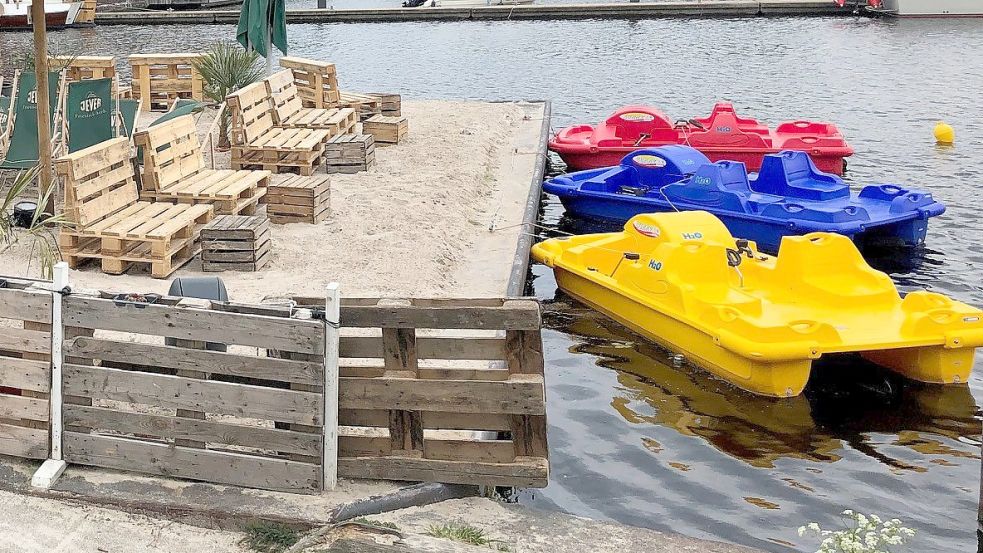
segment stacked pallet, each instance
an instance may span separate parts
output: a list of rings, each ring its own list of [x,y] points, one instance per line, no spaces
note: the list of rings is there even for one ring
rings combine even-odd
[[[281,67],[292,71],[297,88],[303,102],[304,107],[323,108],[338,107],[339,93],[335,64],[287,56],[280,58],[279,63]]]
[[[256,271],[262,268],[271,258],[270,220],[265,216],[220,215],[201,230],[202,252],[202,271],[215,272],[230,270],[241,271]]]
[[[203,80],[193,64],[204,55],[196,53],[176,53],[172,54],[135,54],[128,56],[132,69],[132,83],[133,97],[143,100],[142,111],[167,111],[176,99],[184,99],[203,100]]]
[[[291,176],[270,185],[267,195],[267,212],[270,220],[277,224],[302,223],[316,224],[324,220],[330,214],[330,182],[328,176],[315,176],[311,177]]]
[[[375,115],[382,113],[382,102],[377,96],[373,95],[342,91],[340,94],[339,106],[345,108],[345,107],[353,109],[358,113],[361,120],[365,120]]]
[[[380,115],[374,115],[363,122],[363,132],[372,135],[377,143],[390,144],[398,144],[408,132],[408,123],[407,118],[401,116],[397,117]]]
[[[369,95],[379,99],[381,106],[381,114],[388,116],[401,116],[401,97],[399,94],[381,93],[370,93]]]
[[[327,173],[355,173],[369,170],[375,163],[375,145],[374,136],[367,134],[345,134],[332,138],[325,146],[324,162]]]

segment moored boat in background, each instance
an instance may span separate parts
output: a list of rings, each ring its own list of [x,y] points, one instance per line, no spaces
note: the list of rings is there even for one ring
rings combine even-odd
[[[44,1],[46,28],[55,29],[94,24],[96,4],[95,0],[79,0],[77,1]],[[26,30],[32,27],[31,9],[32,1],[0,0],[0,31],[9,30]]]
[[[854,153],[836,126],[831,123],[800,120],[782,123],[773,130],[754,119],[738,116],[733,105],[728,102],[718,102],[709,117],[684,120],[674,123],[662,110],[649,106],[627,106],[619,109],[598,126],[576,125],[564,129],[551,139],[549,147],[561,157],[571,170],[590,169],[617,165],[626,154],[639,149],[670,145],[687,145],[699,150],[713,161],[727,160],[743,162],[751,172],[759,169],[764,155],[785,150],[806,151],[822,171],[840,175],[845,171],[845,159]]]
[[[861,0],[857,2],[849,2],[856,5],[856,10],[879,15],[886,15],[900,17],[983,17],[983,3],[978,0]],[[847,4],[847,0],[835,0],[841,7]]]

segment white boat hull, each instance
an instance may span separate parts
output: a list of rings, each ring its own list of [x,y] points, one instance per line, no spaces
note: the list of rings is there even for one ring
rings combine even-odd
[[[532,4],[535,0],[434,0],[426,4],[427,6],[444,7],[477,7],[488,6],[511,5],[523,5]]]
[[[886,14],[902,17],[983,17],[983,0],[884,0],[882,9]]]

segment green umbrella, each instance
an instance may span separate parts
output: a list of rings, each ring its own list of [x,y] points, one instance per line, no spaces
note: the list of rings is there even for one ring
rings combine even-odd
[[[242,6],[236,36],[238,42],[248,50],[254,50],[267,59],[267,69],[268,73],[272,71],[272,52],[271,43],[285,55],[287,54],[286,17],[285,0],[245,0]]]

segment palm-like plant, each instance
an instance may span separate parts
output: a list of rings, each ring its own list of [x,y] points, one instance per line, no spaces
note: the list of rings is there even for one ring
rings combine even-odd
[[[63,258],[54,232],[58,225],[69,224],[62,214],[54,215],[44,212],[55,187],[51,187],[46,193],[38,189],[35,209],[27,228],[19,229],[15,227],[11,214],[18,199],[23,197],[28,189],[35,181],[40,170],[38,166],[17,174],[7,188],[7,192],[0,200],[0,255],[22,239],[30,241],[31,252],[28,263],[36,261],[40,264],[41,275],[45,278],[52,278],[54,265]],[[25,269],[30,272],[30,265]]]
[[[205,55],[194,62],[194,66],[204,81],[203,92],[209,99],[217,103],[223,102],[228,95],[248,85],[259,81],[263,76],[263,69],[259,63],[260,57],[255,51],[246,51],[236,42],[218,42]],[[230,145],[228,134],[229,119],[227,109],[222,113],[222,121],[220,126],[219,147],[228,149]]]

